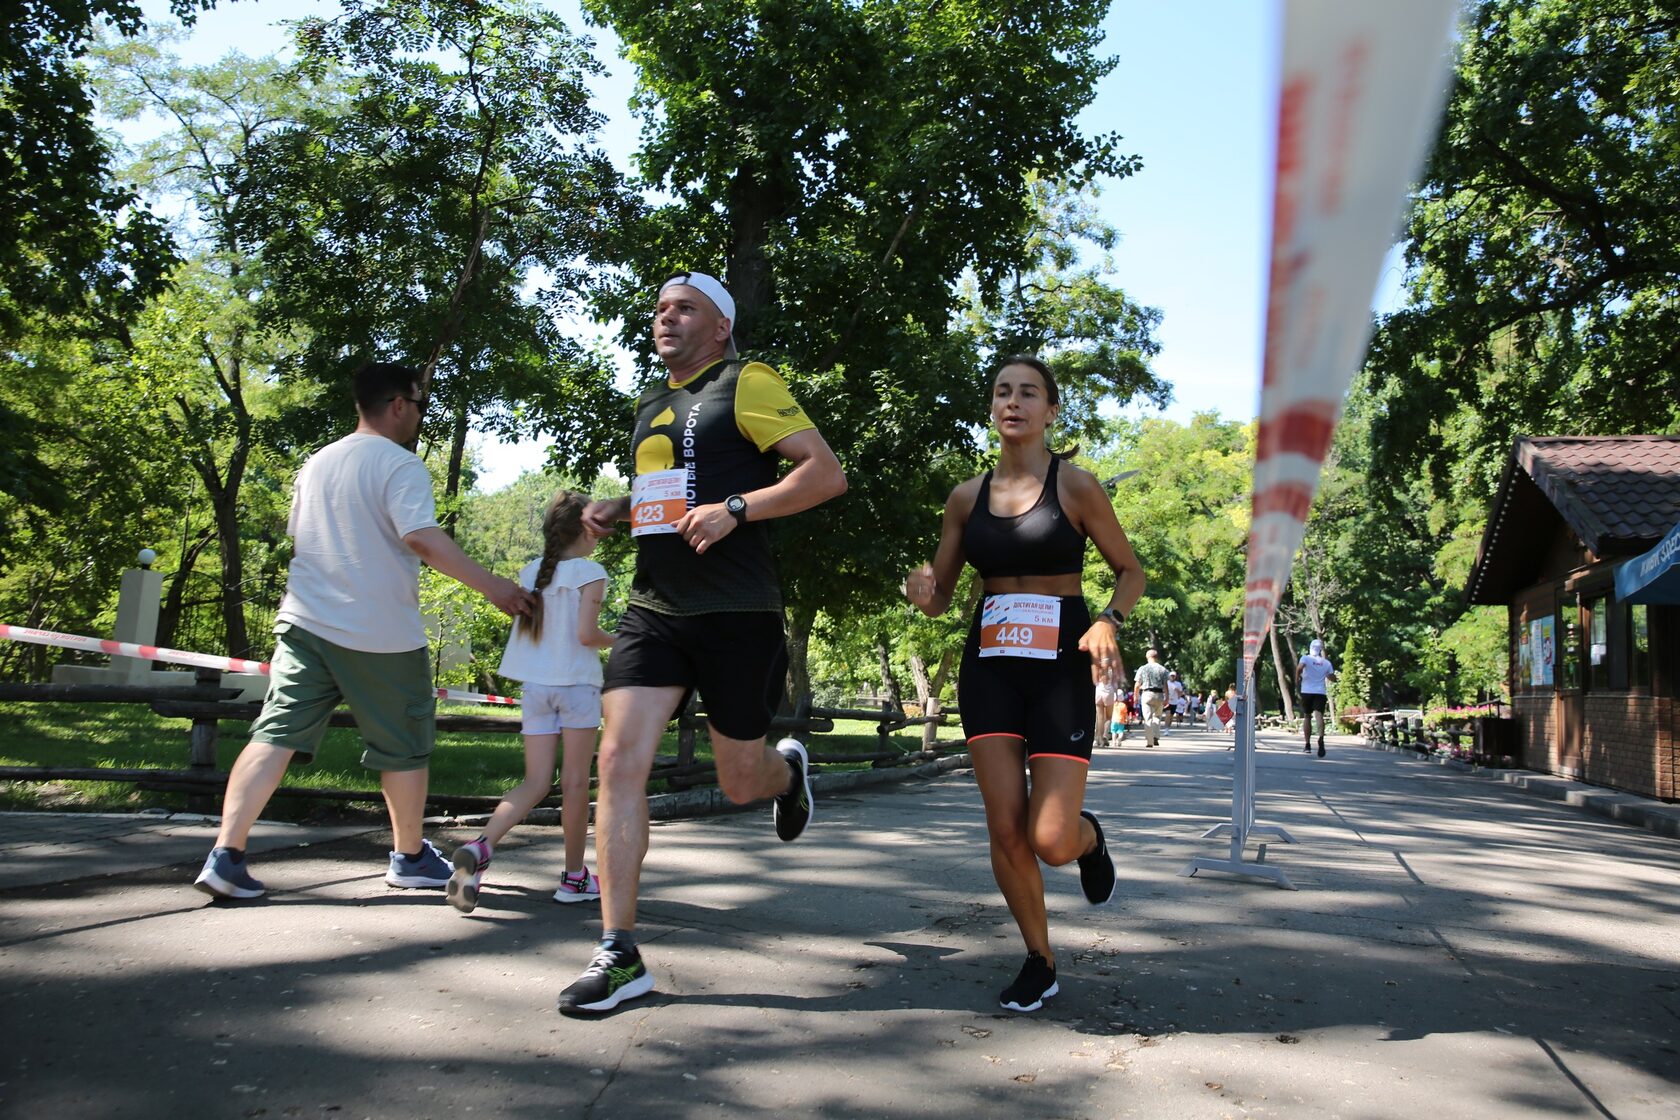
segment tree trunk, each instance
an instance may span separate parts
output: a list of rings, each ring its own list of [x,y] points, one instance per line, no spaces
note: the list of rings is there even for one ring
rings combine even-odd
[[[811,687],[808,662],[808,653],[811,630],[814,623],[814,612],[793,604],[787,611],[787,644],[788,648],[787,695],[783,702],[783,713],[791,712],[799,699],[811,696]]]
[[[243,329],[235,328],[225,363],[206,336],[199,340],[201,352],[213,372],[233,421],[233,442],[224,467],[217,468],[216,423],[206,423],[189,398],[179,394],[174,401],[182,416],[184,434],[199,441],[189,455],[211,501],[222,570],[220,597],[228,655],[241,658],[252,656],[244,617],[242,536],[239,515],[239,501],[243,477],[251,450],[253,420],[243,401]]]
[[[463,399],[454,416],[444,494],[446,513],[440,526],[453,538],[459,513],[459,505],[457,501],[464,462],[464,454],[469,428],[469,409]]]
[[[919,654],[911,654],[910,666],[923,716],[930,718],[940,716],[942,709],[942,690],[953,660],[953,652],[946,648],[934,676],[930,679],[926,671],[926,664]],[[923,750],[932,750],[937,744],[938,725],[932,722],[923,724],[922,731]]]
[[[1270,645],[1285,719],[1293,720],[1293,694],[1283,666],[1278,636],[1275,624],[1269,630]]]
[[[732,325],[733,335],[738,347],[745,352],[753,346],[759,312],[770,303],[773,295],[772,269],[765,252],[772,222],[782,215],[784,193],[779,183],[760,168],[749,163],[743,165],[732,180],[730,190],[731,241],[727,283],[736,305],[736,315]]]
[[[902,691],[892,668],[889,649],[884,637],[878,635],[876,644],[883,691],[887,700],[895,711],[902,712],[903,704]]]
[[[221,602],[227,645],[226,653],[231,657],[246,658],[252,656],[244,614],[243,585],[243,557],[237,498],[239,477],[230,468],[228,486],[213,497],[218,543],[222,559]]]
[[[183,609],[185,595],[198,557],[206,546],[217,538],[213,527],[206,527],[191,544],[184,549],[176,571],[170,576],[164,600],[160,610],[156,638],[157,646],[174,647],[176,630]]]

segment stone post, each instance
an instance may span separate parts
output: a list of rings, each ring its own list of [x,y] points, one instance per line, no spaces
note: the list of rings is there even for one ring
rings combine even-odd
[[[113,638],[120,642],[148,645],[155,644],[161,603],[162,575],[149,567],[156,554],[147,548],[140,553],[141,567],[125,570],[121,577],[118,608]],[[146,659],[124,656],[110,657],[112,683],[142,685],[148,683],[153,663]]]

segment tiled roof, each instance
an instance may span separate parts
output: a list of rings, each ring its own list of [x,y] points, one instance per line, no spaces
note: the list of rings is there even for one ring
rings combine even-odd
[[[1595,554],[1638,551],[1653,545],[1680,520],[1680,436],[1616,436],[1612,437],[1554,437],[1518,439],[1515,449],[1519,462],[1585,544]]]
[[[1604,436],[1519,437],[1514,444],[1466,592],[1471,603],[1500,603],[1526,583],[1538,561],[1536,533],[1553,510],[1593,555],[1601,558],[1634,554],[1652,546],[1680,520],[1680,436]]]

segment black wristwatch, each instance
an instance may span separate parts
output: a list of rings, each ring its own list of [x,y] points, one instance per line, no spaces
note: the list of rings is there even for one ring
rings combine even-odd
[[[723,503],[726,510],[735,518],[738,525],[744,525],[747,520],[747,503],[741,495],[735,494],[727,497]]]
[[[1117,630],[1123,625],[1126,618],[1111,606],[1101,611],[1096,617],[1096,621],[1105,621],[1109,623]]]

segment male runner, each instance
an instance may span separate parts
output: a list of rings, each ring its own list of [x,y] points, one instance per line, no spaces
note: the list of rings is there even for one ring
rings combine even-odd
[[[218,838],[193,885],[218,899],[261,897],[266,887],[250,875],[243,852],[251,828],[279,785],[294,754],[312,758],[341,699],[351,708],[366,746],[362,764],[379,772],[394,836],[385,881],[392,887],[443,888],[451,876],[450,864],[421,836],[437,705],[418,598],[418,576],[421,562],[475,589],[508,615],[529,613],[533,598],[514,581],[489,572],[465,554],[436,522],[431,478],[423,462],[407,448],[419,431],[424,409],[419,370],[391,363],[366,363],[354,377],[357,429],[311,456],[297,474],[288,528],[295,544],[285,594],[278,610],[271,679],[262,709],[228,778]]]
[[[1312,752],[1313,713],[1317,712],[1319,729],[1317,751],[1319,757],[1325,757],[1325,726],[1327,722],[1327,682],[1336,679],[1332,662],[1324,656],[1324,643],[1316,638],[1311,641],[1309,654],[1297,663],[1296,682],[1303,708],[1304,751]]]
[[[654,346],[668,377],[642,393],[635,411],[632,496],[591,503],[584,522],[603,535],[628,520],[637,545],[637,563],[628,609],[620,621],[603,683],[604,732],[598,760],[597,849],[602,890],[603,940],[589,966],[558,998],[559,1011],[571,1015],[603,1012],[654,988],[634,938],[640,872],[648,841],[646,784],[661,734],[690,691],[698,691],[707,715],[720,788],[736,804],[773,796],[776,833],[784,842],[798,838],[812,812],[806,751],[790,738],[770,749],[764,738],[784,690],[786,651],[779,586],[764,522],[811,508],[846,491],[845,475],[831,450],[772,367],[733,359],[734,300],[719,281],[704,273],[678,273],[661,284],[653,321]],[[778,478],[781,458],[794,465]]]

